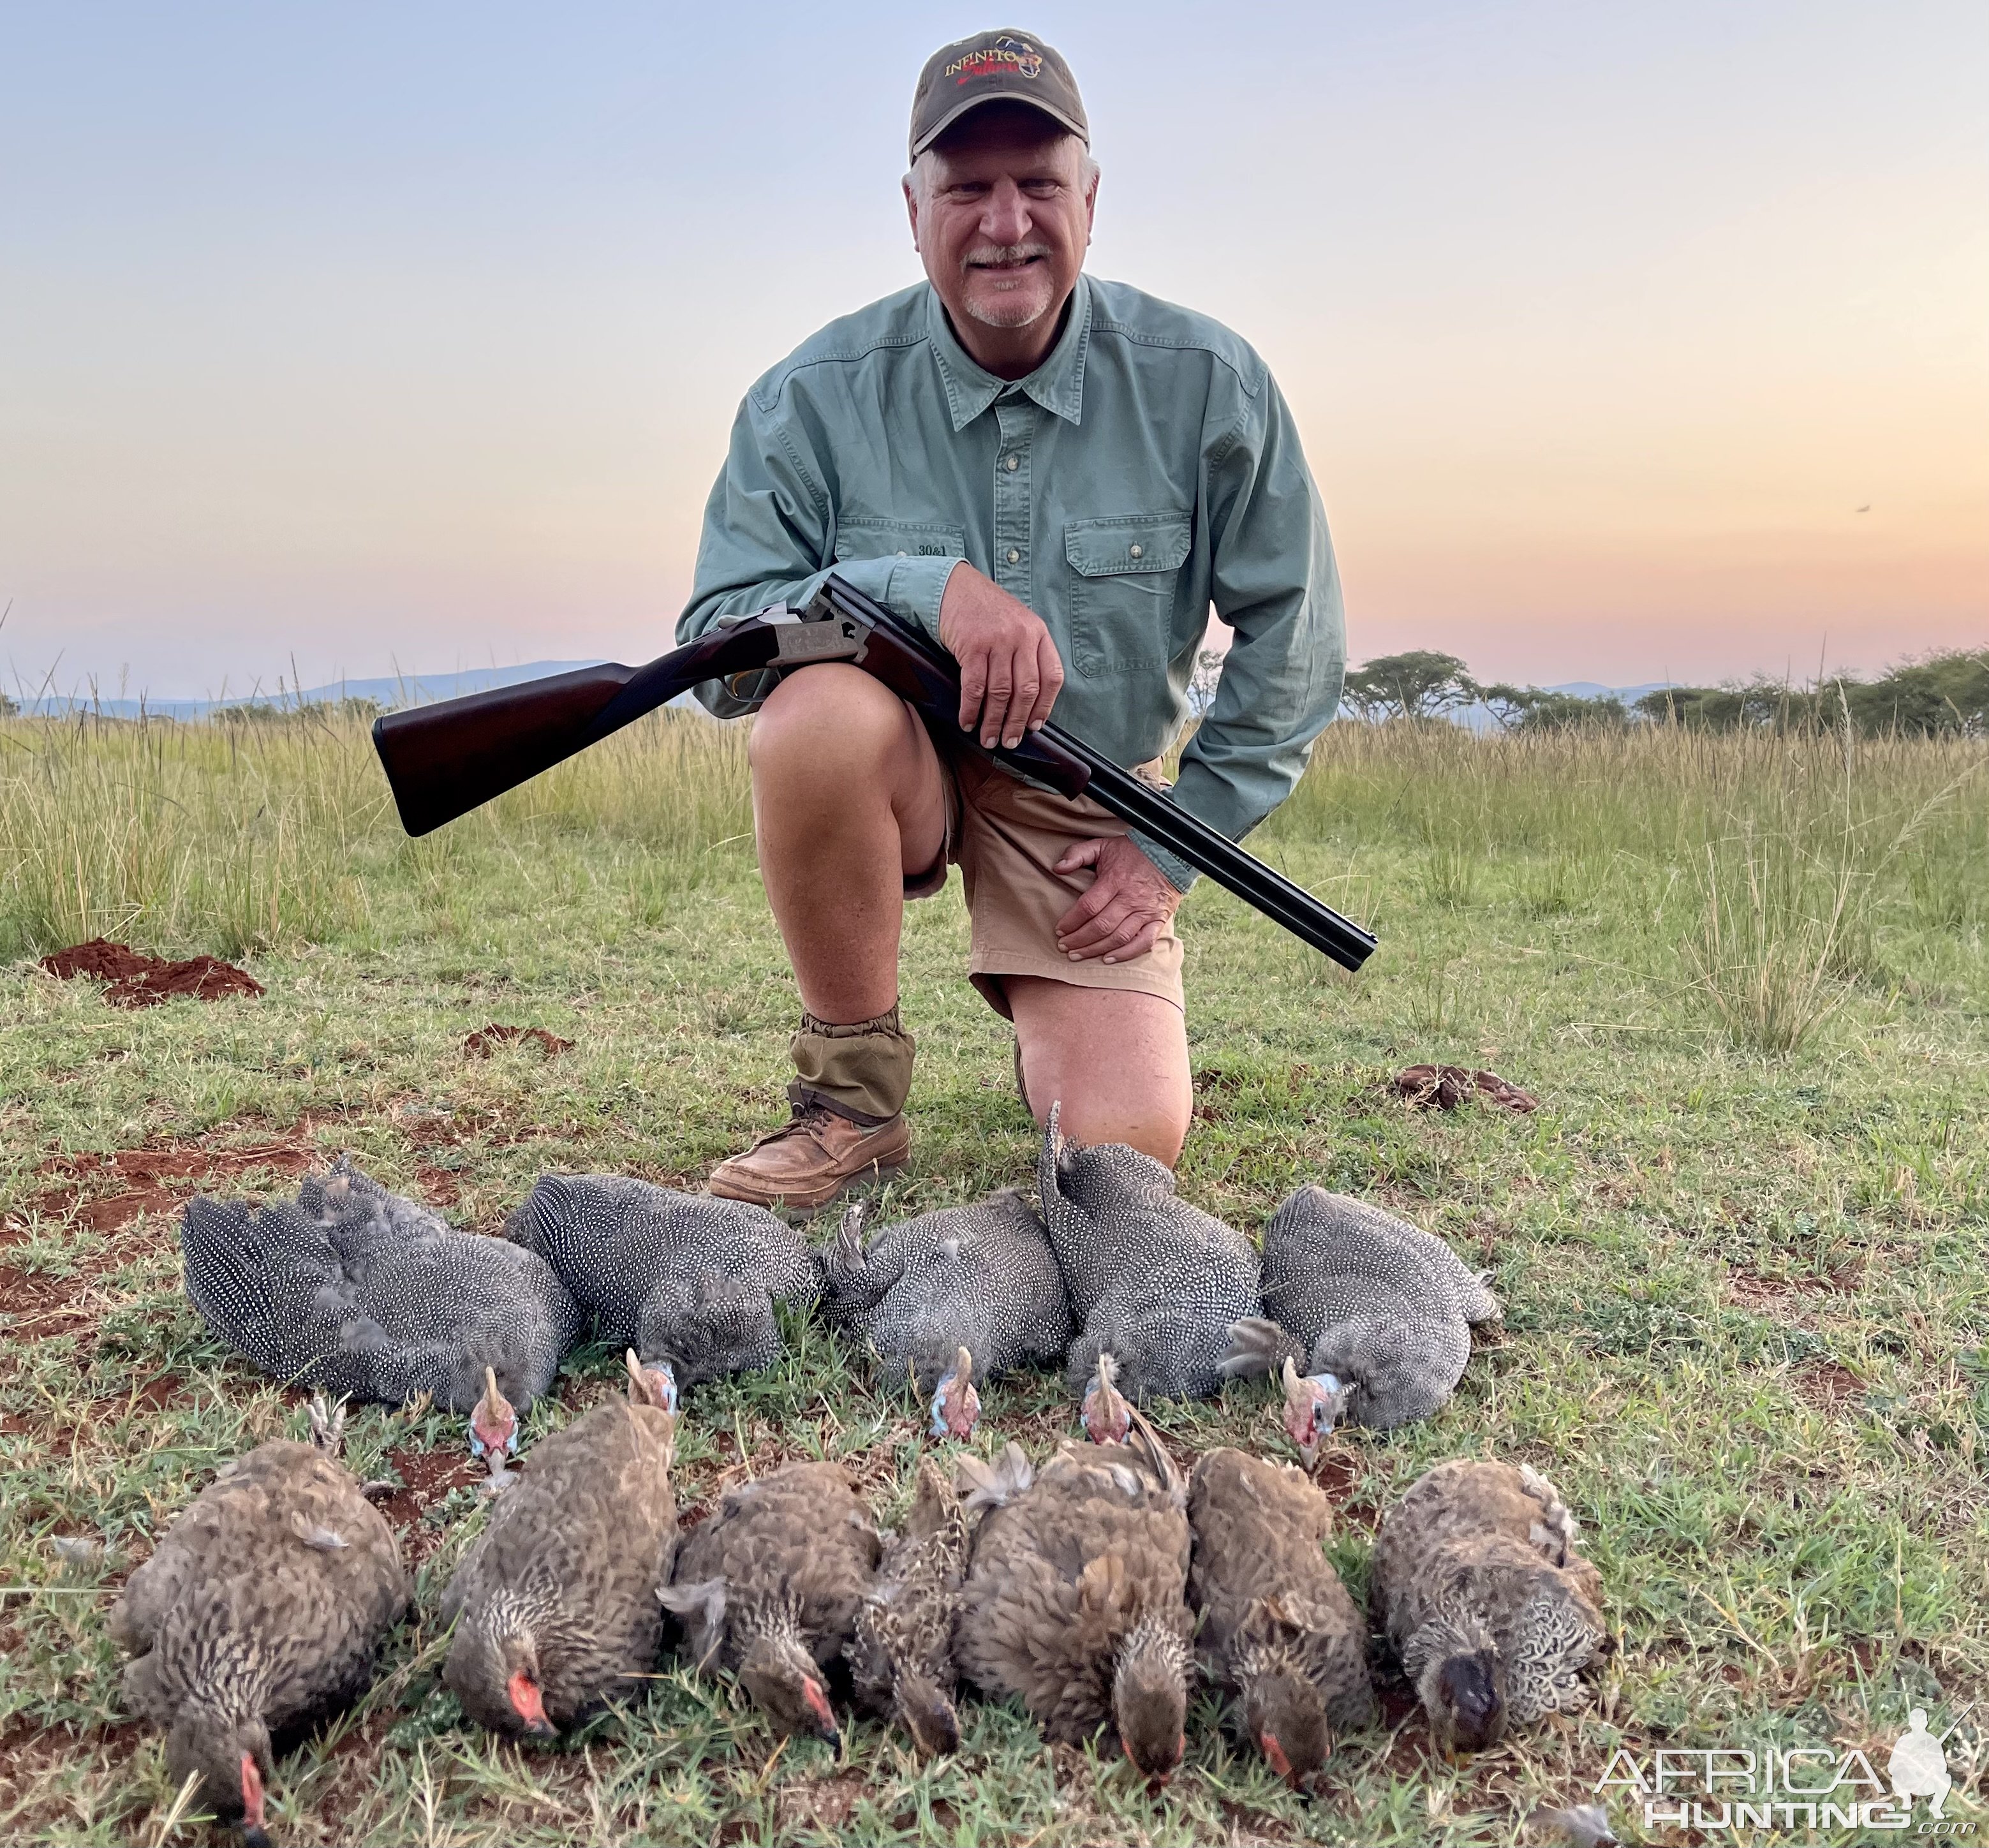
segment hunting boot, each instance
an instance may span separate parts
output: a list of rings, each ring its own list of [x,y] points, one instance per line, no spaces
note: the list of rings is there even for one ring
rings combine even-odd
[[[885,1016],[848,1025],[825,1022],[805,1012],[790,1046],[798,1075],[788,1090],[793,1113],[788,1123],[718,1166],[708,1183],[713,1195],[811,1212],[837,1199],[853,1185],[896,1172],[909,1156],[910,1131],[902,1111],[911,1080],[915,1042],[901,1030],[896,1006]]]

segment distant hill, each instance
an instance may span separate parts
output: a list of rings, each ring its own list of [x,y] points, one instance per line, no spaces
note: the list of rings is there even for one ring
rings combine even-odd
[[[201,718],[225,707],[254,704],[292,706],[366,698],[386,708],[432,703],[598,664],[598,661],[547,661],[444,673],[348,680],[280,694],[266,691],[215,700],[97,699],[83,690],[22,700],[24,712],[56,716],[77,710],[98,710],[110,717],[134,718],[143,714],[180,720]]]

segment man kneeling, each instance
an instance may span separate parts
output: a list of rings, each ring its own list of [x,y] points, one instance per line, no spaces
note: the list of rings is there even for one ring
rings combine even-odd
[[[1211,603],[1235,634],[1214,705],[1182,757],[1176,801],[1237,839],[1288,795],[1338,700],[1344,660],[1340,597],[1323,514],[1288,409],[1260,358],[1219,324],[1083,271],[1099,185],[1083,105],[1064,60],[1037,39],[988,32],[935,53],[918,80],[903,196],[927,280],[824,328],[748,392],[707,508],[694,589],[677,632],[687,642],[725,616],[805,605],[831,569],[938,639],[961,664],[962,727],[1011,746],[1051,714],[1112,759],[1151,776],[1177,732]],[[898,962],[903,902],[937,893],[958,864],[971,917],[970,980],[1016,1028],[1018,1081],[1039,1121],[1055,1098],[1075,1140],[1127,1142],[1172,1165],[1184,1141],[1191,1105],[1176,910],[1192,870],[1098,808],[1026,787],[973,754],[938,746],[910,707],[855,666],[825,663],[790,673],[759,705],[751,743],[755,825],[764,883],[801,994],[791,1121],[714,1171],[713,1193],[808,1209],[907,1159],[913,1043],[898,1017]],[[753,708],[716,687],[706,702],[727,715]]]

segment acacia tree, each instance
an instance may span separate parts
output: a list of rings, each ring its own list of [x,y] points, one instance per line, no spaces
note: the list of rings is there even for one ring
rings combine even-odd
[[[1463,661],[1453,656],[1431,650],[1418,650],[1374,659],[1347,674],[1342,700],[1360,715],[1371,720],[1434,718],[1478,700],[1480,690]]]

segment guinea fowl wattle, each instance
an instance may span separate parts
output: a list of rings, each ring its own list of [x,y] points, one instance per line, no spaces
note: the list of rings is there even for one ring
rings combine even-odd
[[[842,1467],[826,1462],[791,1462],[726,1493],[717,1512],[690,1533],[680,1548],[673,1583],[662,1599],[686,1630],[688,1652],[700,1673],[734,1673],[764,1715],[784,1733],[806,1733],[839,1744],[840,1731],[830,1699],[831,1676],[844,1673],[846,1650],[856,1638],[859,1609],[872,1585],[881,1551],[881,1538]]]
[[[209,1328],[270,1377],[356,1400],[401,1405],[425,1392],[453,1412],[469,1413],[493,1373],[504,1396],[522,1412],[546,1391],[582,1324],[579,1309],[545,1260],[503,1239],[458,1232],[430,1212],[381,1187],[342,1157],[327,1175],[305,1179],[296,1201],[256,1207],[199,1196],[187,1204],[181,1228],[185,1290]]]
[[[1038,1175],[1043,1217],[1079,1331],[1067,1352],[1066,1379],[1073,1398],[1084,1394],[1102,1352],[1113,1357],[1119,1388],[1137,1405],[1154,1399],[1205,1397],[1221,1389],[1232,1325],[1258,1313],[1258,1256],[1245,1236],[1177,1196],[1173,1173],[1163,1163],[1125,1144],[1066,1145],[1059,1129],[1059,1106],[1052,1104],[1039,1159]]]
[[[112,1639],[132,1654],[123,1675],[123,1701],[131,1711],[166,1731],[166,1768],[175,1785],[198,1776],[198,1801],[225,1822],[239,1823],[250,1843],[266,1841],[263,1805],[276,1753],[305,1730],[347,1707],[370,1685],[380,1645],[405,1610],[410,1590],[392,1530],[334,1455],[340,1425],[317,1401],[312,1407],[313,1443],[273,1440],[230,1462],[178,1518],[127,1582],[109,1620]]]
[[[936,1394],[962,1348],[971,1356],[971,1376],[987,1382],[1029,1361],[1061,1357],[1071,1337],[1071,1320],[1062,1280],[1039,1219],[1017,1193],[1008,1191],[971,1205],[943,1209],[882,1229],[864,1243],[862,1205],[849,1209],[835,1242],[822,1254],[824,1311],[833,1326],[865,1338],[881,1359],[883,1384],[896,1390],[910,1376],[922,1394]],[[971,1418],[949,1418],[941,1407],[938,1421],[944,1433],[964,1439],[974,1429]]]
[[[1238,1322],[1224,1370],[1235,1378],[1270,1373],[1285,1380],[1287,1427],[1309,1463],[1327,1433],[1343,1414],[1365,1426],[1388,1429],[1428,1416],[1449,1399],[1471,1355],[1471,1325],[1497,1319],[1499,1308],[1486,1284],[1439,1239],[1364,1202],[1309,1185],[1298,1189],[1281,1205],[1266,1231],[1261,1277],[1264,1316]]]
[[[683,1194],[634,1179],[598,1175],[544,1175],[507,1225],[506,1237],[546,1259],[592,1318],[596,1338],[618,1347],[633,1347],[645,1366],[667,1365],[683,1389],[736,1372],[765,1368],[778,1359],[782,1345],[775,1304],[808,1303],[816,1292],[817,1274],[802,1236],[765,1208],[711,1195]]]
[[[552,1735],[618,1695],[632,1694],[655,1663],[664,1629],[658,1593],[668,1583],[676,1544],[676,1512],[670,1476],[676,1427],[665,1381],[627,1355],[627,1399],[597,1405],[568,1427],[537,1442],[525,1471],[496,1502],[484,1531],[457,1568],[442,1599],[441,1616],[456,1624],[443,1675],[471,1718],[496,1732]]]
[[[1298,1787],[1323,1765],[1337,1734],[1370,1723],[1377,1709],[1366,1660],[1367,1626],[1323,1550],[1333,1528],[1331,1504],[1300,1470],[1221,1447],[1201,1457],[1190,1479],[1188,1512],[1194,1541],[1188,1582],[1190,1604],[1199,1615],[1197,1646],[1211,1678],[1230,1695],[1232,1721],[1281,1775]]]
[[[1600,1609],[1601,1575],[1576,1549],[1577,1524],[1557,1490],[1528,1466],[1459,1460],[1438,1464],[1421,1477],[1384,1518],[1371,1557],[1370,1608],[1417,1690],[1439,1746],[1446,1751],[1484,1749],[1503,1738],[1510,1724],[1577,1707],[1587,1698],[1581,1674],[1609,1642]]]

